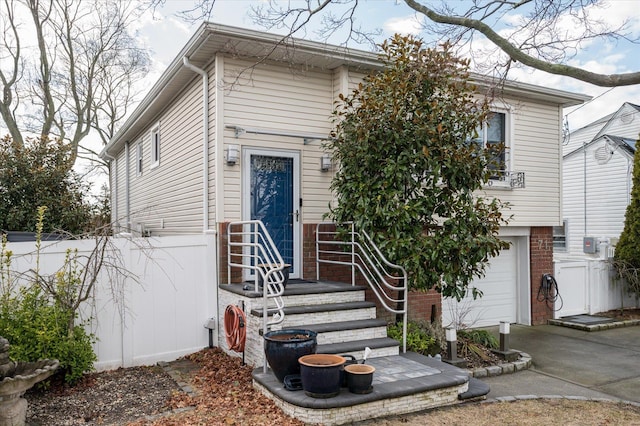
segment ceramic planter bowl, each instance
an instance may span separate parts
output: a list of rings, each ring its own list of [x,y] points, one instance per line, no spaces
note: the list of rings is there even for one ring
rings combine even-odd
[[[365,364],[351,364],[344,367],[347,380],[347,387],[351,393],[360,394],[365,394],[372,391],[372,381],[375,370],[373,366]]]
[[[344,357],[332,354],[313,354],[303,356],[299,359],[302,388],[308,396],[319,398],[330,398],[340,394],[342,368],[346,361]]]
[[[317,333],[311,330],[295,329],[284,329],[280,330],[267,332],[264,336],[264,348],[267,361],[277,379],[282,382],[287,375],[300,374],[300,366],[297,360],[302,356],[315,353],[317,345]]]

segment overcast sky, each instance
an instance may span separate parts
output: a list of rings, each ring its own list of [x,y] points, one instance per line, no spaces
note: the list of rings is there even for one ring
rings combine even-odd
[[[567,78],[525,69],[518,69],[510,73],[509,78],[553,88],[586,94],[597,98],[574,112],[567,110],[571,131],[579,128],[598,118],[615,111],[625,101],[640,104],[640,86],[634,86],[612,89],[598,87]],[[140,22],[140,33],[153,52],[153,69],[146,81],[148,88],[153,84],[191,36],[199,24],[188,24],[175,14],[192,4],[191,0],[167,0],[164,5],[153,14],[149,12]],[[412,10],[402,3],[391,0],[369,0],[359,2],[357,20],[366,29],[381,29],[382,33],[378,38],[380,42],[396,32],[416,34],[428,40],[428,34],[421,32],[419,22]],[[584,43],[572,63],[596,72],[615,73],[640,70],[640,46],[618,44],[608,45],[601,43]],[[261,30],[265,30],[254,24],[248,13],[250,6],[265,2],[258,0],[216,0],[211,22]],[[631,28],[637,37],[640,33],[639,1],[635,0],[609,0],[605,8],[592,12],[608,22],[619,22],[631,16]],[[317,40],[314,30],[318,27],[311,25],[305,33],[296,34],[300,37]],[[344,41],[344,34],[340,34],[329,41],[338,45]],[[350,42],[349,47],[368,49]]]

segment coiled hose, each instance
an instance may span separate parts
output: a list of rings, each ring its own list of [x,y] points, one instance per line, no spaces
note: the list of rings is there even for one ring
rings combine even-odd
[[[228,346],[231,350],[238,352],[244,352],[246,337],[246,317],[244,312],[238,307],[234,305],[228,305],[225,311],[224,320],[225,333]]]

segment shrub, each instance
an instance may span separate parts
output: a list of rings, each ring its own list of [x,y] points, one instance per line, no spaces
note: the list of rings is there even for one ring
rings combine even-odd
[[[407,327],[407,350],[426,355],[434,355],[440,353],[441,349],[439,339],[430,334],[425,324],[429,324],[430,323],[423,322],[409,321]],[[400,322],[388,326],[388,337],[402,342],[403,324]]]
[[[38,285],[32,285],[20,289],[16,297],[3,297],[0,307],[0,335],[8,339],[10,343],[10,357],[17,361],[35,361],[41,359],[58,359],[60,363],[60,371],[67,383],[73,383],[82,377],[83,373],[92,370],[93,364],[97,359],[92,347],[96,339],[92,334],[88,334],[81,325],[73,325],[70,330],[69,324],[74,322],[76,318],[72,311],[50,301]]]
[[[460,330],[457,332],[459,337],[467,340],[472,343],[483,346],[490,349],[497,349],[499,346],[499,344],[495,336],[494,336],[489,332],[485,330],[475,329],[470,329],[466,330]]]
[[[635,294],[638,298],[640,295],[640,150],[636,149],[634,156],[633,177],[632,176],[633,184],[630,196],[630,202],[626,209],[625,216],[624,228],[620,236],[619,242],[616,246],[613,262],[617,275],[625,283],[625,287],[630,294]]]
[[[47,276],[40,274],[39,268],[40,240],[44,215],[46,208],[40,207],[38,212],[35,269],[26,274],[17,274],[11,271],[11,253],[7,248],[6,236],[2,235],[2,242],[0,246],[0,335],[8,339],[10,343],[10,357],[17,361],[36,361],[40,359],[57,359],[60,363],[60,371],[67,383],[74,383],[86,372],[91,370],[97,358],[92,346],[96,339],[93,334],[88,334],[82,325],[78,323],[78,310],[87,289],[82,281],[76,253],[68,251],[62,268],[53,275]]]

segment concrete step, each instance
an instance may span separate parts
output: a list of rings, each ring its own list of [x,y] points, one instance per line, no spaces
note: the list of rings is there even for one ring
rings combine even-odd
[[[292,280],[288,284],[282,297],[286,306],[299,306],[321,304],[326,304],[365,300],[365,294],[366,286],[353,286],[349,284],[328,282],[316,282],[297,280]],[[250,283],[246,282],[241,284],[222,285],[219,287],[242,296],[248,297],[255,301],[251,304],[258,307],[261,303],[262,293],[252,291],[256,288]],[[271,300],[269,306],[274,304]]]
[[[388,356],[394,356],[399,354],[400,343],[392,338],[384,337],[385,338],[364,339],[339,343],[325,344],[319,344],[315,353],[346,354],[354,356],[358,360],[362,360],[364,356],[364,348],[369,347],[372,351],[370,358],[376,358]]]
[[[276,329],[280,329],[296,327],[301,324],[315,324],[346,321],[351,320],[376,319],[376,312],[375,303],[364,301],[356,301],[354,302],[337,303],[318,305],[285,306],[284,310],[285,314],[285,319]],[[254,316],[262,318],[263,314],[262,309],[253,309],[249,312]]]
[[[318,344],[325,344],[338,343],[356,340],[367,339],[371,339],[387,337],[387,324],[385,320],[379,319],[366,319],[362,320],[354,320],[334,322],[318,324],[303,324],[296,327],[298,328],[311,330],[319,333],[317,338]]]

